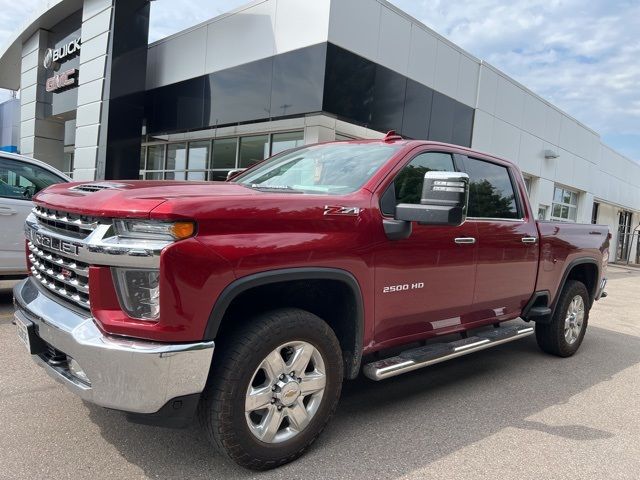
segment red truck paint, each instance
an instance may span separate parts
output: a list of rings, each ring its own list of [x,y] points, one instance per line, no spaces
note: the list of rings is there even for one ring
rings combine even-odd
[[[68,190],[75,184],[52,186],[34,197],[37,205],[87,215],[114,218],[189,219],[197,222],[197,236],[167,246],[161,256],[160,280],[161,317],[155,324],[131,319],[120,309],[108,267],[92,266],[90,270],[91,310],[101,329],[108,333],[164,342],[189,342],[203,339],[211,311],[222,291],[235,280],[260,272],[301,267],[325,267],[347,271],[357,280],[364,303],[363,353],[517,318],[536,291],[548,291],[555,300],[567,267],[577,258],[594,261],[599,268],[598,286],[605,272],[609,241],[607,227],[538,222],[534,219],[519,169],[510,162],[459,147],[431,142],[390,139],[402,148],[355,193],[344,196],[261,192],[233,183],[154,182],[124,181],[125,188],[91,193],[90,203],[85,195]],[[522,221],[470,219],[457,228],[414,225],[411,237],[391,242],[384,233],[379,199],[396,174],[418,151],[443,151],[482,159],[508,167],[516,182],[525,217]],[[356,215],[325,215],[327,206],[348,207]],[[478,237],[475,245],[454,245],[453,237]],[[385,286],[408,285],[409,290],[392,294],[384,293]],[[536,244],[522,244],[521,237],[538,237]],[[406,295],[418,291],[424,295]]]

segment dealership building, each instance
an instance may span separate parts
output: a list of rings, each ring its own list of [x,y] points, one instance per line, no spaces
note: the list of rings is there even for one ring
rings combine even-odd
[[[480,60],[384,0],[259,0],[153,43],[148,44],[149,4],[146,0],[49,0],[0,50],[0,87],[20,91],[18,151],[44,160],[80,180],[145,178],[150,179],[223,180],[231,169],[246,167],[268,156],[299,145],[347,138],[376,138],[391,129],[408,138],[429,139],[466,146],[512,160],[522,168],[534,210],[540,219],[608,224],[613,234],[612,259],[637,263],[638,237],[632,234],[640,222],[640,165],[601,143],[600,135],[487,63]]]

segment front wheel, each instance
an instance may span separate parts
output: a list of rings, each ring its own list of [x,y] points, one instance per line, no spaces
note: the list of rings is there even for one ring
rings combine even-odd
[[[200,418],[211,441],[224,453],[241,466],[257,470],[270,469],[291,461],[302,455],[319,435],[335,410],[340,395],[343,373],[341,349],[333,330],[317,316],[299,309],[281,309],[257,317],[248,321],[245,327],[221,341],[221,347],[214,356],[211,376],[200,410]]]
[[[549,324],[537,324],[535,329],[538,345],[545,352],[562,357],[567,357],[573,355],[581,345],[585,334],[588,322],[590,298],[587,289],[583,283],[575,280],[568,280],[558,299],[556,308]]]

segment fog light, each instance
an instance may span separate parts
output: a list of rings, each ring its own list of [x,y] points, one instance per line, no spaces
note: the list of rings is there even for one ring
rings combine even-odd
[[[70,373],[75,377],[84,383],[91,386],[91,383],[87,375],[76,360],[71,357],[67,357],[68,359],[68,368]]]
[[[125,312],[131,317],[136,319],[152,321],[158,321],[160,311],[159,296],[159,270],[153,270],[114,268],[114,277],[117,288],[120,305]]]

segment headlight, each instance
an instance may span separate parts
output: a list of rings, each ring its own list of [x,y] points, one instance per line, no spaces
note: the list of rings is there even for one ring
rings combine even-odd
[[[159,270],[153,270],[113,268],[114,275],[114,279],[117,289],[120,306],[129,316],[136,319],[152,321],[158,320],[160,312],[159,295]]]
[[[188,238],[195,234],[195,223],[190,221],[168,222],[141,220],[114,220],[114,228],[117,235],[121,237],[141,239],[160,240],[176,240]]]

